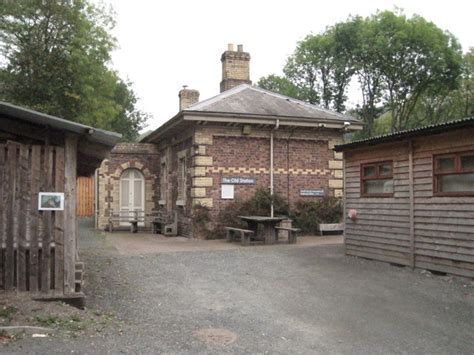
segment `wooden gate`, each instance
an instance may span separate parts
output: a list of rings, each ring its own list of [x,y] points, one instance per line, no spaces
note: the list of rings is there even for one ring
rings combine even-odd
[[[0,238],[1,242],[0,257],[0,289],[7,291],[26,291],[46,293],[62,294],[64,290],[64,211],[38,211],[38,195],[39,191],[48,192],[64,192],[65,170],[65,150],[61,147],[31,145],[25,145],[14,142],[9,142],[5,144],[0,144]]]
[[[92,217],[94,214],[94,177],[77,177],[77,202],[76,215],[79,217]]]

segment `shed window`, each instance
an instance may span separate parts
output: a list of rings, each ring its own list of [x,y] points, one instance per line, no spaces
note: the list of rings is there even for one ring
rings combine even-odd
[[[434,159],[434,194],[440,196],[474,196],[474,152],[463,152],[459,153],[435,156]]]
[[[393,195],[393,161],[386,161],[384,162],[380,162],[364,164],[361,165],[361,195],[368,197],[387,197]]]

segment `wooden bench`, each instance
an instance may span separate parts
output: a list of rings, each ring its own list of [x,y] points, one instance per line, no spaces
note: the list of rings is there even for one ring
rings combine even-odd
[[[152,233],[155,234],[160,233],[166,236],[177,236],[177,223],[178,221],[176,212],[173,220],[168,213],[162,211],[153,219],[151,223],[152,227]]]
[[[278,238],[278,231],[283,230],[283,231],[287,231],[288,235],[288,243],[291,244],[296,244],[297,234],[297,233],[301,231],[301,229],[297,228],[285,227],[281,227],[277,226],[275,228],[277,232],[277,240]]]
[[[145,222],[145,217],[143,211],[121,211],[115,212],[112,210],[109,215],[109,220],[108,228],[109,232],[113,232],[114,227],[114,223],[121,223],[125,222],[130,223],[130,233],[138,233],[138,223]]]
[[[231,227],[225,227],[227,240],[228,242],[232,242],[235,241],[237,235],[239,236],[241,241],[241,245],[246,246],[250,244],[250,239],[253,234],[254,236],[254,231],[250,230]]]

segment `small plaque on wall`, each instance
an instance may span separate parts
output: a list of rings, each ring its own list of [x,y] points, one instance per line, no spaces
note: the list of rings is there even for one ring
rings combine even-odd
[[[39,193],[38,204],[38,209],[41,210],[55,210],[60,211],[64,210],[64,193],[50,192],[41,192]]]
[[[253,185],[256,183],[256,179],[252,177],[222,177],[221,182],[223,184],[232,184],[249,185]]]
[[[222,186],[221,184],[221,198],[224,199],[234,199],[234,185],[227,185],[223,184]]]
[[[321,197],[325,196],[325,192],[324,189],[320,188],[318,189],[301,189],[300,192],[300,196],[312,196]]]

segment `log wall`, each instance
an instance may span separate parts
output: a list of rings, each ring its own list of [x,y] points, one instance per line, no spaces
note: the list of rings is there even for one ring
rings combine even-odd
[[[347,254],[404,265],[474,278],[474,197],[433,197],[433,155],[462,151],[474,150],[474,128],[400,142],[380,144],[376,146],[355,149],[345,152],[345,241]],[[380,197],[366,198],[360,196],[360,164],[385,160],[393,160],[394,176],[394,196],[389,198]],[[356,221],[350,220],[347,215],[349,209],[357,209],[358,217]]]
[[[65,170],[66,160],[64,147],[33,145],[27,145],[14,142],[9,142],[0,145],[0,290],[7,291],[28,291],[34,293],[61,295],[65,293],[64,285],[65,275],[75,274],[75,256],[66,263],[64,256],[64,251],[66,246],[64,229],[65,217],[65,211],[38,211],[38,192],[65,192]],[[65,205],[70,202],[66,198]]]

